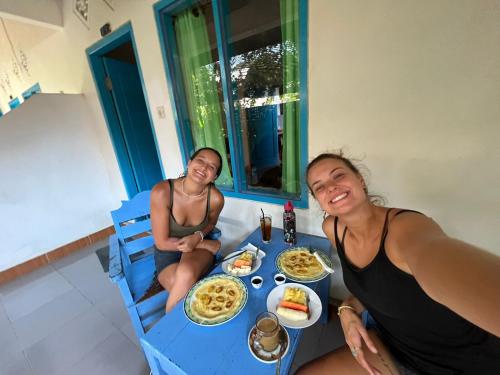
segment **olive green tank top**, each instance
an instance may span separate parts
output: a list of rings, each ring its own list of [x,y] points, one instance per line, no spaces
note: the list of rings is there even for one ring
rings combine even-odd
[[[205,216],[203,220],[200,224],[193,226],[183,226],[177,223],[175,218],[173,215],[173,210],[174,198],[173,200],[174,190],[173,181],[169,179],[170,193],[170,203],[169,232],[169,237],[174,237],[181,238],[194,233],[202,230],[207,226],[209,221],[210,201],[210,196],[212,184],[208,185],[207,203],[206,208],[206,212]]]

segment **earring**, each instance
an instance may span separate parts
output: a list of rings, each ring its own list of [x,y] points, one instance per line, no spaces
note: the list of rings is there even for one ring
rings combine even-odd
[[[328,215],[326,211],[323,211],[323,220],[326,219],[326,218]]]

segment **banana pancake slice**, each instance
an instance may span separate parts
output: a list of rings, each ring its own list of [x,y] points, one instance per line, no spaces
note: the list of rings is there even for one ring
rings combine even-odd
[[[204,283],[196,290],[191,308],[193,315],[197,318],[207,322],[216,321],[221,321],[232,316],[238,309],[242,302],[244,295],[240,285],[235,281],[229,278],[222,277],[209,280]]]
[[[286,274],[298,279],[312,279],[321,276],[325,271],[314,255],[309,252],[306,248],[296,248],[282,253],[279,258],[279,265]]]

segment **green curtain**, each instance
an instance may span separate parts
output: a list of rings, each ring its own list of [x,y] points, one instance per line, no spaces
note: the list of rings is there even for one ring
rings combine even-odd
[[[299,62],[299,0],[280,0],[281,28],[282,32],[283,52],[283,96],[287,102],[284,104],[283,123],[283,147],[282,156],[283,160],[282,175],[282,181],[283,191],[296,194],[300,193],[300,171],[299,167],[300,153],[299,131],[300,127],[300,110],[299,91],[300,87]]]
[[[217,183],[221,185],[232,186],[233,182],[229,167],[225,143],[225,137],[219,100],[216,78],[216,69],[212,57],[205,18],[201,10],[196,10],[196,16],[191,8],[176,16],[174,25],[179,56],[181,64],[184,86],[194,145],[196,149],[203,147],[211,147],[219,151],[223,160],[223,167]]]

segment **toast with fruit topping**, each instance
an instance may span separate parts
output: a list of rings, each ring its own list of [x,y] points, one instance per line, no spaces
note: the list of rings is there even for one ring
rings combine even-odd
[[[277,314],[281,316],[290,320],[297,321],[309,320],[309,308],[308,303],[309,299],[308,295],[306,291],[300,288],[294,287],[286,287],[283,296],[277,308]]]
[[[236,275],[245,275],[250,273],[252,268],[254,257],[251,252],[245,251],[240,255],[239,255],[233,263],[228,265],[228,270],[231,274]]]

